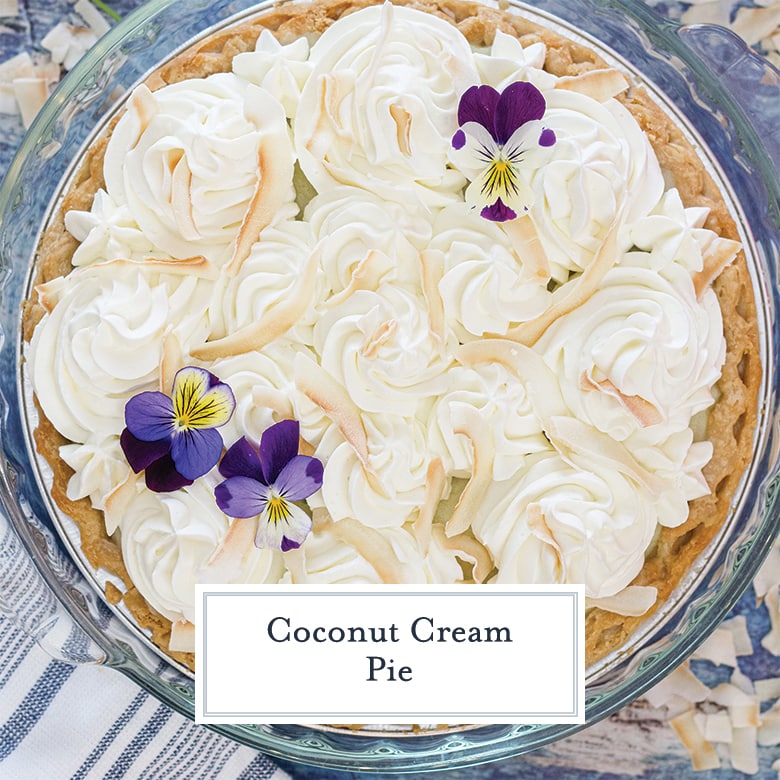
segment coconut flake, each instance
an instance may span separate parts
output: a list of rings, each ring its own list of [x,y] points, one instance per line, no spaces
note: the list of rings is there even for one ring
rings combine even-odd
[[[48,98],[48,86],[45,78],[33,77],[31,78],[16,78],[13,82],[14,94],[19,107],[24,128],[28,128]]]
[[[605,611],[625,616],[642,616],[656,603],[658,593],[657,588],[653,586],[630,585],[613,595],[601,598],[586,598],[586,608],[596,607]]]
[[[773,586],[766,594],[764,599],[769,615],[771,629],[761,640],[761,645],[768,651],[774,655],[780,655],[780,586]]]
[[[45,35],[41,42],[42,47],[50,52],[52,61],[61,65],[66,70],[71,70],[82,57],[97,41],[97,35],[87,27],[77,27],[61,21]]]
[[[106,33],[110,29],[110,25],[97,8],[90,0],[79,0],[74,4],[74,9],[79,16],[85,21],[92,32],[99,37]]]
[[[717,665],[725,664],[733,668],[737,666],[737,662],[736,651],[733,634],[727,629],[719,625],[693,654],[692,658],[707,660]]]
[[[748,774],[754,774],[758,772],[757,731],[756,727],[739,727],[733,729],[733,736],[731,744],[731,751],[730,755],[732,768],[738,771]]]
[[[679,666],[646,694],[646,698],[652,706],[657,708],[665,705],[672,696],[680,696],[690,703],[704,701],[711,690],[695,676],[686,662]]]
[[[762,8],[739,8],[731,29],[750,45],[755,45],[762,39],[774,34],[780,24],[780,4],[776,4],[772,7]]]
[[[704,737],[695,721],[693,711],[688,711],[671,720],[670,724],[677,734],[684,746],[689,752],[693,766],[696,771],[720,768],[720,759],[712,744]]]
[[[467,530],[470,526],[472,518],[479,513],[484,495],[492,481],[495,448],[491,431],[477,410],[470,406],[464,406],[453,410],[453,431],[457,434],[463,434],[470,440],[473,454],[473,464],[472,475],[460,496],[452,515],[446,524],[446,532],[448,536],[454,536]]]
[[[629,84],[627,77],[614,68],[589,70],[577,75],[560,77],[555,84],[556,88],[578,92],[592,98],[597,101],[603,103],[627,90]]]
[[[15,17],[19,15],[19,9],[18,0],[0,0],[0,17]]]
[[[772,746],[780,744],[780,700],[771,708],[760,715],[760,723],[757,734],[757,741],[760,746]]]
[[[195,626],[191,622],[184,620],[180,620],[172,623],[168,649],[172,652],[195,652]]]

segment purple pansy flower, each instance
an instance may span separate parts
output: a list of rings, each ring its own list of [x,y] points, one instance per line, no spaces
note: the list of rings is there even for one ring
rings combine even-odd
[[[526,211],[532,200],[532,194],[522,169],[538,167],[538,161],[532,159],[539,150],[553,145],[556,139],[554,131],[543,126],[541,121],[546,109],[546,102],[540,91],[530,82],[514,82],[500,92],[488,85],[470,87],[461,97],[458,108],[458,130],[452,138],[453,162],[471,181],[465,195],[468,205],[480,208],[481,217],[498,222],[511,220]]]
[[[172,392],[170,397],[161,392],[143,392],[132,397],[125,406],[125,421],[127,426],[120,437],[121,446],[132,469],[137,473],[144,470],[147,487],[156,492],[172,491],[189,484],[212,469],[218,463],[223,447],[222,437],[216,428],[229,421],[235,407],[235,399],[230,388],[207,370],[191,366],[180,369],[174,377]]]
[[[285,420],[274,425],[263,432],[258,450],[244,436],[231,446],[220,463],[219,470],[226,479],[215,488],[216,501],[221,510],[230,517],[239,518],[259,517],[255,545],[260,548],[271,548],[286,551],[299,547],[312,529],[311,517],[294,502],[308,498],[322,486],[323,466],[319,459],[298,454],[299,440],[299,423],[293,420]]]

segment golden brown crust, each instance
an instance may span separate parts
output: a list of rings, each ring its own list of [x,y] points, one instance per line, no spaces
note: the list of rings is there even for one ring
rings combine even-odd
[[[712,494],[691,503],[689,519],[679,528],[662,528],[635,583],[659,588],[659,604],[664,602],[725,522],[735,489],[752,454],[752,441],[757,422],[757,400],[762,371],[753,290],[745,257],[742,253],[714,282],[723,313],[727,351],[723,374],[717,388],[718,400],[708,416],[707,433],[715,452],[705,472]],[[186,78],[228,70],[234,55],[251,49],[262,29],[270,29],[283,44],[303,35],[314,39],[339,17],[371,4],[373,0],[323,0],[310,5],[281,6],[239,26],[206,38],[153,73],[146,82],[152,89]],[[105,569],[125,583],[128,592],[121,594],[112,584],[106,594],[113,604],[121,599],[142,627],[150,630],[157,645],[166,648],[171,624],[149,607],[129,580],[117,542],[106,535],[102,514],[92,508],[88,499],[69,501],[65,489],[71,472],[58,456],[59,445],[66,443],[43,416],[35,437],[38,450],[54,469],[53,499],[80,526],[84,556],[93,567]],[[711,212],[706,226],[725,237],[738,238],[737,229],[715,184],[702,165],[695,150],[670,117],[655,104],[643,90],[636,87],[620,98],[645,130],[664,171],[671,176],[686,206],[706,206]],[[546,69],[559,76],[580,74],[607,65],[595,52],[515,15],[457,0],[412,0],[402,3],[440,16],[455,24],[474,46],[490,45],[498,28],[519,38],[526,45],[541,40],[547,45]],[[103,184],[102,163],[106,141],[104,136],[87,152],[86,159],[42,239],[37,258],[36,281],[41,282],[69,273],[76,242],[64,229],[63,214],[71,208],[88,209],[96,190]],[[585,618],[588,664],[622,647],[645,618],[625,618],[593,608]],[[28,340],[43,311],[34,298],[24,309],[24,335]],[[192,655],[172,654],[178,660],[192,667]]]

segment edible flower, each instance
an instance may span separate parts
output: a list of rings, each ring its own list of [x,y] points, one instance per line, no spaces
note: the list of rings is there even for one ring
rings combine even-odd
[[[229,421],[235,407],[235,399],[229,386],[205,369],[189,366],[179,370],[174,377],[171,397],[156,391],[142,392],[132,397],[125,406],[126,427],[120,438],[122,449],[132,469],[137,473],[144,470],[147,487],[156,492],[172,491],[189,484],[212,469],[217,463],[222,453],[223,445],[221,434],[216,429]]]
[[[501,222],[514,219],[528,208],[532,200],[532,193],[520,166],[534,168],[537,164],[530,159],[538,149],[552,146],[556,139],[554,131],[541,125],[541,121],[546,109],[546,102],[541,92],[530,82],[514,82],[500,92],[488,85],[470,87],[461,97],[458,108],[458,120],[459,128],[452,138],[453,162],[471,181],[465,193],[466,202],[473,207],[481,207],[480,216],[492,221]]]
[[[279,549],[284,552],[299,547],[311,531],[312,521],[308,513],[294,503],[309,497],[322,486],[323,464],[316,458],[299,454],[299,423],[294,420],[284,420],[263,431],[257,450],[244,436],[229,448],[220,463],[219,471],[227,479],[215,487],[216,504],[228,517],[239,518],[259,517],[255,543],[256,547]]]

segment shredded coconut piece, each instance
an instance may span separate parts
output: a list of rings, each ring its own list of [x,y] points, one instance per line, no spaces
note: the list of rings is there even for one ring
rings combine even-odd
[[[95,35],[99,37],[106,33],[110,29],[110,25],[93,3],[88,0],[78,0],[74,6],[75,12],[84,20]]]
[[[15,17],[19,15],[19,9],[18,0],[0,0],[0,17]]]
[[[71,70],[78,61],[97,40],[97,35],[88,27],[76,27],[65,22],[61,22],[48,32],[41,42],[42,47],[51,53],[52,61],[62,65],[65,70]]]

